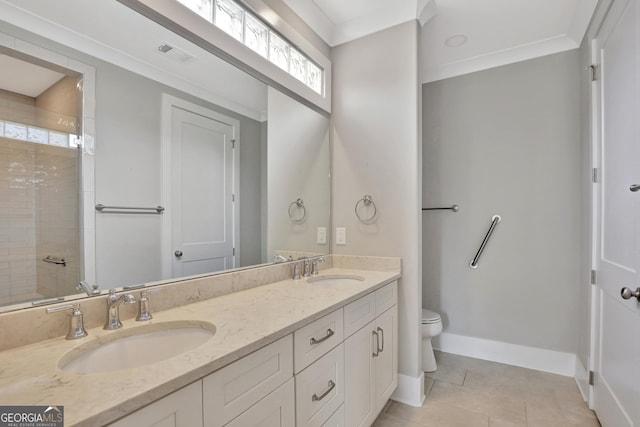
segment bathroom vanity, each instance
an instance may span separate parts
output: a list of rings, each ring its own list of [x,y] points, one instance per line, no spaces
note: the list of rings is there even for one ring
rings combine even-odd
[[[397,386],[397,280],[400,276],[399,259],[396,268],[381,270],[367,269],[366,263],[329,263],[317,277],[326,279],[314,283],[306,278],[298,280],[286,279],[194,303],[153,313],[153,319],[145,322],[123,319],[123,326],[118,332],[89,327],[87,338],[66,341],[63,336],[0,352],[3,374],[0,380],[0,400],[6,405],[60,405],[65,407],[65,425],[143,426],[156,424],[182,426],[369,426]],[[113,341],[113,333],[135,335],[137,328],[170,329],[177,325],[193,328],[203,327],[212,336],[194,348],[165,359],[133,368],[112,368],[99,372],[70,372],[67,364],[79,347],[93,348]],[[357,276],[359,280],[338,280]],[[254,275],[260,268],[246,272]]]

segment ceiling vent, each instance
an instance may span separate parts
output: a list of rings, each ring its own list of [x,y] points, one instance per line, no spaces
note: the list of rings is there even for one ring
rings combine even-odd
[[[183,63],[187,62],[195,58],[194,56],[190,54],[167,43],[163,43],[158,47],[158,51],[167,57],[175,61]]]

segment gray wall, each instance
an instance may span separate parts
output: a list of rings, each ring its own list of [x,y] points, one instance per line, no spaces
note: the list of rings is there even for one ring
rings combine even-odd
[[[422,377],[420,362],[421,258],[420,189],[421,163],[419,58],[418,51],[419,29],[417,22],[408,22],[336,47],[332,51],[333,72],[332,137],[333,154],[332,227],[346,227],[347,245],[336,245],[332,239],[332,253],[344,254],[402,257],[402,277],[399,284],[399,372],[410,382]],[[366,194],[370,194],[377,206],[378,214],[374,222],[366,225],[359,222],[354,213],[354,205]],[[417,389],[407,399],[417,400],[421,390]]]
[[[268,90],[268,118],[267,139],[269,143],[267,158],[267,186],[268,190],[267,209],[267,260],[271,261],[276,253],[300,252],[325,254],[329,252],[329,236],[324,244],[317,244],[317,227],[324,227],[329,233],[330,205],[330,190],[329,119],[271,87]],[[288,213],[290,204],[299,198],[303,199],[307,217],[299,223],[293,222]],[[292,206],[291,213],[294,218],[300,218],[305,211]]]
[[[424,152],[423,203],[425,207],[459,204],[462,210],[456,214],[449,211],[423,213],[423,305],[442,314],[445,332],[576,354],[578,347],[578,293],[581,288],[582,174],[580,54],[575,50],[423,85]],[[470,269],[469,264],[485,234],[493,214],[500,214],[502,218],[476,270]]]

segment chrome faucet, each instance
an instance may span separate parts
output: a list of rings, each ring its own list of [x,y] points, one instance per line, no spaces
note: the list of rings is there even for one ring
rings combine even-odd
[[[318,269],[318,263],[323,263],[327,261],[324,258],[320,257],[317,258],[315,258],[312,262],[312,269],[311,274],[312,276],[316,276],[319,274]]]
[[[288,259],[282,255],[278,254],[276,255],[275,255],[273,259],[275,263],[282,263],[287,262],[292,260],[293,259]]]
[[[119,308],[122,303],[126,304],[135,303],[136,301],[135,297],[130,293],[125,293],[119,296],[115,295],[115,289],[110,289],[107,298],[107,320],[103,329],[108,330],[113,330],[121,328],[122,324],[119,318]]]
[[[74,303],[52,308],[49,308],[46,310],[47,314],[62,311],[69,310],[72,312],[69,314],[70,320],[69,329],[65,339],[69,340],[82,338],[87,336],[88,334],[85,329],[83,323],[83,314],[80,310],[80,303]]]
[[[89,296],[100,294],[100,290],[98,289],[98,285],[90,285],[85,281],[80,281],[76,286],[76,290],[80,291],[81,290],[83,291]]]

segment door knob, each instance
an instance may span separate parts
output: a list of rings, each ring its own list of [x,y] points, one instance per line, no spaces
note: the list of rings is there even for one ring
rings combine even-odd
[[[636,192],[640,191],[640,185],[638,184],[634,184],[630,186],[629,190],[632,192]]]
[[[175,257],[179,258],[183,256],[183,252],[180,250],[176,250],[174,253]]]
[[[621,297],[626,300],[627,300],[633,297],[637,298],[639,302],[640,300],[640,287],[636,288],[636,290],[634,291],[627,287],[623,287],[621,290]]]

